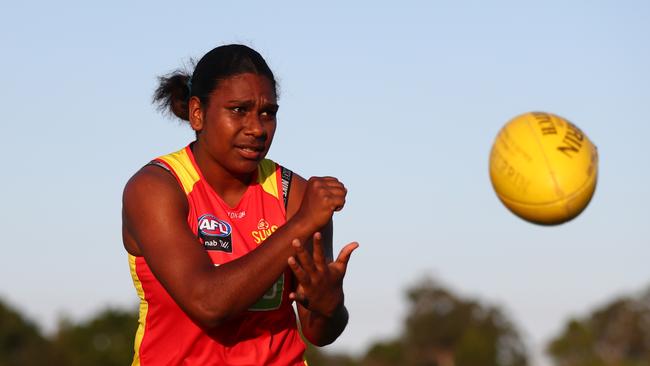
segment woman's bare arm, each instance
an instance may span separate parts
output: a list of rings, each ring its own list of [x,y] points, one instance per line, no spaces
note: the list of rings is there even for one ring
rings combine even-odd
[[[130,247],[137,242],[137,251],[143,256],[156,277],[179,306],[196,322],[204,328],[214,327],[247,309],[259,299],[286,268],[287,260],[294,252],[290,242],[296,238],[307,240],[317,228],[324,225],[333,212],[344,204],[344,192],[327,184],[311,184],[311,196],[307,199],[309,207],[301,207],[290,221],[281,227],[258,248],[242,257],[219,266],[215,267],[187,224],[188,205],[186,197],[173,177],[167,172],[157,167],[147,166],[140,170],[126,185],[123,198],[123,221],[125,246]]]
[[[303,335],[313,344],[320,346],[332,343],[344,330],[348,321],[348,312],[344,305],[344,298],[342,283],[349,258],[352,252],[358,247],[358,243],[351,243],[344,247],[336,261],[333,261],[333,247],[332,243],[333,233],[333,225],[331,219],[315,235],[307,240],[295,237],[292,243],[294,254],[288,262],[297,280],[296,290],[289,296],[297,302],[297,309]],[[294,176],[292,183],[292,192],[289,198],[288,218],[301,203],[300,199],[305,194],[308,182],[299,176]]]

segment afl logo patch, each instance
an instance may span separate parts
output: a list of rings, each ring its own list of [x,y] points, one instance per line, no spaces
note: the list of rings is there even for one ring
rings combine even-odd
[[[232,230],[231,225],[227,222],[218,218],[211,214],[204,214],[198,218],[198,235],[206,250],[215,250],[232,253],[232,243],[231,236]]]

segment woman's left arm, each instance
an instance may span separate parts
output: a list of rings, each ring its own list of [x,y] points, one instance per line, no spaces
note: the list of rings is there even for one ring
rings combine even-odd
[[[313,345],[323,346],[334,342],[346,327],[348,320],[348,312],[344,305],[343,280],[351,253],[359,246],[356,242],[350,243],[343,248],[335,261],[328,260],[324,250],[323,235],[317,232],[313,236],[311,253],[298,239],[294,239],[292,243],[296,254],[288,259],[289,266],[292,270],[297,281],[297,286],[289,297],[297,302],[298,314],[303,334]]]
[[[289,297],[297,302],[297,309],[303,335],[314,345],[323,346],[334,342],[346,327],[348,320],[348,312],[344,305],[343,280],[351,253],[359,246],[356,242],[350,243],[343,248],[335,261],[333,261],[332,239],[333,235],[332,220],[318,232],[313,235],[311,242],[303,243],[296,238],[292,243],[296,255],[288,259],[288,263],[293,272],[297,282],[294,290]],[[307,182],[301,177],[294,174],[287,209],[287,218],[291,217],[300,206]]]

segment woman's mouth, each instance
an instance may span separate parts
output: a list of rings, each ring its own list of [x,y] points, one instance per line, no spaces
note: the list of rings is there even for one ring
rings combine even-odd
[[[263,147],[255,146],[236,146],[237,150],[238,150],[240,155],[246,159],[253,160],[257,160],[261,159],[264,149]]]

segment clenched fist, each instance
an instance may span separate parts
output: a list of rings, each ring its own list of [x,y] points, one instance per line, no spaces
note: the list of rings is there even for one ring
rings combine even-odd
[[[313,232],[317,231],[329,222],[334,212],[342,209],[345,203],[345,198],[348,191],[343,184],[337,179],[333,177],[311,177],[308,181],[300,207],[294,218],[301,221]]]

